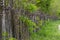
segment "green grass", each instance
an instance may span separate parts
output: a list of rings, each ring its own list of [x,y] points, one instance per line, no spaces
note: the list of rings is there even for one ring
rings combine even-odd
[[[58,25],[60,25],[60,20],[56,20],[58,21],[50,21],[46,23],[47,24],[43,26],[38,32],[31,34],[30,40],[60,40],[60,30],[58,29]]]

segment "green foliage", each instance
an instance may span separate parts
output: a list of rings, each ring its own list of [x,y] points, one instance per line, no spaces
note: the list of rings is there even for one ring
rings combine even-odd
[[[15,0],[14,4],[15,3],[14,5],[13,3],[14,8],[21,8],[19,7],[23,8],[23,9],[28,11],[32,13],[33,12],[37,11],[38,9],[38,8],[35,4],[31,3],[29,3],[31,2],[27,0],[23,0],[19,1]],[[19,4],[19,2],[20,2],[20,3]]]
[[[60,0],[51,0],[50,7],[50,13],[52,13],[54,15],[60,16],[59,14],[60,12]]]
[[[35,4],[29,3],[27,4],[25,4],[24,7],[25,9],[32,13],[33,12],[37,10],[37,6]]]
[[[11,40],[18,40],[12,37],[8,39]]]
[[[19,1],[16,0],[14,5],[15,9],[17,6],[17,8],[22,7],[23,9],[28,11],[32,13],[33,12],[37,11],[38,9],[44,12],[48,12],[49,10],[50,5],[51,1],[52,0],[32,0],[34,1],[30,0],[32,1],[27,0],[23,0]],[[19,4],[19,2],[20,2],[20,3]]]
[[[46,13],[47,12],[49,11],[50,1],[52,0],[36,0],[39,1],[35,4],[39,7],[40,7],[40,10]]]
[[[3,32],[2,34],[2,38],[3,36],[7,37],[8,35],[8,33],[7,32]],[[10,38],[6,38],[6,40],[17,40],[17,39],[12,37]]]
[[[36,15],[36,19],[38,23],[36,24],[40,27],[44,26],[42,25],[44,21],[43,20],[39,20],[41,19],[37,16]]]
[[[2,35],[3,36],[8,36],[8,33],[7,32],[3,32]]]
[[[58,26],[60,23],[59,19],[58,21],[46,21],[44,26],[41,27],[41,30],[37,31],[39,32],[34,33],[30,36],[30,40],[59,40],[60,38],[59,39],[60,33],[59,29],[58,31]]]
[[[24,16],[20,16],[20,20],[27,26],[29,27],[29,30],[31,34],[36,27],[37,29],[37,27],[36,23],[29,19],[28,17]],[[33,29],[33,27],[34,27],[34,28]]]
[[[36,0],[36,3],[40,3],[42,1],[40,0]]]
[[[31,21],[33,20],[31,20],[25,16],[21,16],[20,19],[22,22],[26,23],[26,25],[32,27],[30,26],[35,26],[36,28],[36,24],[33,22]]]

